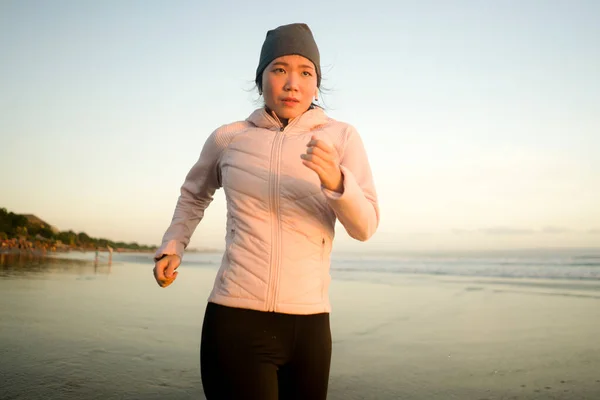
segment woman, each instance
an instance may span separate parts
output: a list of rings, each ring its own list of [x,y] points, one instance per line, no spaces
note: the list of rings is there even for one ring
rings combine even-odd
[[[378,204],[369,163],[360,136],[352,126],[329,118],[320,107],[315,106],[321,79],[319,51],[309,28],[304,24],[290,24],[269,31],[263,44],[256,73],[256,84],[266,106],[254,111],[246,120],[222,126],[209,136],[196,163],[189,172],[182,187],[172,221],[155,256],[154,276],[160,286],[167,287],[175,280],[182,255],[216,190],[223,186],[227,202],[227,218],[226,249],[207,306],[203,323],[201,345],[201,370],[203,386],[207,399],[326,399],[332,346],[329,319],[330,305],[328,296],[330,255],[336,219],[340,221],[351,237],[365,242],[375,231],[379,222]]]

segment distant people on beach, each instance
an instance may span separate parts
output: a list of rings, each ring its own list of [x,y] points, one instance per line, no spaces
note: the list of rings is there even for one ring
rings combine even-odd
[[[112,247],[107,245],[107,249],[109,253],[108,264],[110,267],[112,264],[113,249]]]

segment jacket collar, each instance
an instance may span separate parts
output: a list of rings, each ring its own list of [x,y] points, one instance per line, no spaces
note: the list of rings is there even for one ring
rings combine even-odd
[[[328,117],[322,109],[318,107],[314,107],[288,122],[288,126],[300,131],[308,131],[313,130],[327,123],[329,119]],[[272,115],[263,107],[256,110],[245,120],[258,127],[273,130],[281,130],[282,125],[278,118],[274,114]]]

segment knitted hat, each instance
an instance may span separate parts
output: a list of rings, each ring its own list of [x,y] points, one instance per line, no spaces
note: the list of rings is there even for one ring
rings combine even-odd
[[[264,42],[261,51],[259,63],[256,73],[256,83],[260,81],[264,69],[276,58],[286,55],[300,55],[312,61],[315,67],[317,75],[317,85],[319,88],[321,79],[320,60],[320,56],[318,48],[311,31],[307,25],[303,23],[293,23],[295,24],[284,25],[272,30],[268,31]]]

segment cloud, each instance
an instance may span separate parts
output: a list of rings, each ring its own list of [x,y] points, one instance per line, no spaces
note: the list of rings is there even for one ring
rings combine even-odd
[[[485,234],[496,235],[529,235],[535,233],[535,231],[531,229],[527,229],[511,227],[494,227],[490,228],[479,229],[481,230],[479,231]]]
[[[450,231],[454,234],[458,235],[469,234],[477,232],[476,230],[468,229],[467,229],[454,228]]]
[[[571,232],[571,230],[567,228],[563,227],[553,226],[545,226],[541,231],[542,233],[551,234],[559,234]]]
[[[431,236],[435,234],[434,232],[420,231],[415,231],[410,233],[412,234],[410,235],[415,236]]]

